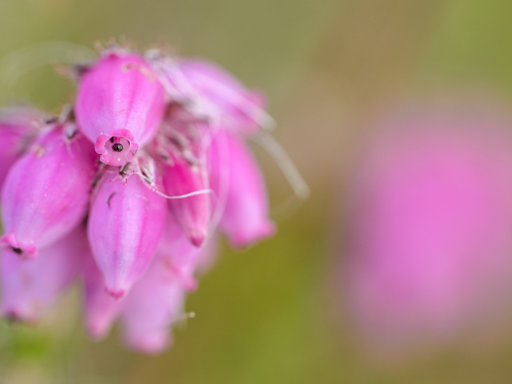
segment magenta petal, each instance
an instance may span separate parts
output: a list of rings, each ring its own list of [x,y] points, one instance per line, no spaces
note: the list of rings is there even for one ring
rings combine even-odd
[[[116,172],[108,174],[99,187],[91,206],[88,227],[89,237],[94,257],[99,268],[103,274],[107,291],[114,297],[121,298],[143,274],[147,268],[157,248],[165,223],[167,209],[165,199],[149,188],[145,182],[137,176],[130,177],[125,184]],[[108,176],[114,177],[111,181]]]
[[[212,143],[210,154],[211,169],[210,174],[212,187],[215,191],[220,202],[223,197],[222,192],[227,189],[224,208],[220,224],[221,229],[225,232],[232,244],[237,247],[243,247],[275,234],[275,224],[267,218],[269,214],[268,201],[264,179],[254,158],[248,147],[236,137],[228,133],[220,131]],[[225,151],[225,156],[220,157],[221,151]],[[226,189],[223,184],[227,183]]]
[[[96,339],[102,339],[107,335],[123,304],[124,300],[115,299],[105,291],[105,282],[102,273],[98,268],[90,250],[84,259],[83,277],[84,281],[84,306],[86,322],[86,327],[89,335]]]
[[[123,336],[127,345],[136,350],[147,353],[160,353],[168,346],[170,339],[170,326],[182,316],[184,299],[186,292],[181,280],[170,274],[166,262],[156,257],[150,268],[143,278],[135,285],[126,299],[122,311]]]
[[[37,248],[47,246],[69,233],[85,216],[88,205],[88,198],[92,180],[96,170],[95,155],[92,146],[79,132],[73,138],[67,139],[61,127],[57,127],[37,140],[28,152],[15,163],[9,173],[5,182],[2,198],[2,218],[6,234],[1,238],[0,243],[4,246],[9,246],[22,256],[30,258],[37,255]]]
[[[192,244],[198,247],[203,243],[208,233],[208,227],[211,215],[211,195],[206,193],[196,195],[178,199],[169,199],[169,205],[176,221]],[[208,187],[208,183],[204,168],[201,164],[192,165],[184,159],[171,153],[171,163],[165,165],[164,174],[164,185],[167,196],[180,196],[199,191],[205,191]]]
[[[157,131],[164,111],[164,89],[152,71],[141,57],[133,54],[109,53],[100,58],[94,66],[84,73],[80,80],[75,109],[75,113],[81,130],[95,145],[97,153],[101,154],[101,161],[110,165],[121,165],[132,160],[139,147],[148,143]]]
[[[3,249],[1,257],[1,274],[2,298],[1,311],[3,315],[16,320],[31,322],[37,321],[44,310],[52,304],[63,290],[69,285],[78,272],[82,262],[82,257],[88,247],[85,229],[80,225],[69,235],[50,246],[41,250],[38,258],[34,260],[22,260],[12,249]]]

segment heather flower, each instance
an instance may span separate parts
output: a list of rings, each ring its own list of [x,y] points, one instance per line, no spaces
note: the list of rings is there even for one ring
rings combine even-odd
[[[417,116],[394,120],[373,138],[356,170],[350,194],[352,203],[349,222],[350,234],[348,265],[343,266],[348,285],[348,297],[354,318],[366,341],[378,351],[406,351],[410,348],[435,343],[442,344],[471,329],[481,331],[489,329],[489,322],[498,321],[510,307],[506,305],[512,285],[512,237],[512,138],[508,130],[510,123],[490,114],[445,117],[441,112],[438,116]]]
[[[93,142],[97,153],[101,155],[100,160],[105,164],[121,166],[127,162],[132,161],[138,149],[149,142],[156,132],[164,111],[164,89],[147,63],[139,56],[121,51],[107,51],[100,59],[83,73],[80,78],[75,109],[76,117],[80,128],[86,137]]]
[[[8,248],[1,251],[1,267],[0,271],[2,294],[1,311],[3,315],[14,320],[30,322],[38,321],[43,311],[53,304],[63,291],[77,275],[82,266],[82,257],[88,246],[85,229],[80,224],[73,232],[41,251],[39,257],[33,260],[22,260],[17,253]]]
[[[227,132],[219,131],[212,143],[210,153],[210,178],[212,187],[218,197],[217,204],[223,204],[223,212],[220,221],[220,228],[227,236],[233,246],[238,247],[245,247],[273,234],[275,230],[274,223],[268,219],[268,201],[263,177],[255,160],[249,149],[241,139]],[[225,195],[224,201],[219,199]]]
[[[90,187],[96,170],[94,151],[72,123],[57,123],[46,128],[50,131],[44,133],[33,143],[31,147],[12,167],[6,179],[2,196],[2,220],[6,234],[0,240],[0,244],[5,247],[11,247],[13,251],[26,258],[36,257],[39,247],[46,247],[67,234],[83,219],[87,211]]]
[[[234,245],[245,246],[273,233],[274,227],[268,216],[268,205],[263,178],[242,137],[253,133],[269,119],[263,109],[263,97],[257,92],[249,91],[239,82],[213,64],[149,54],[145,57],[111,46],[91,65],[73,67],[78,77],[77,103],[58,118],[32,129],[30,113],[18,109],[8,120],[0,118],[0,143],[13,150],[0,154],[0,172],[10,167],[2,192],[2,217],[5,233],[0,240],[2,247],[1,275],[3,289],[2,310],[4,315],[19,321],[36,321],[41,314],[78,275],[82,283],[85,324],[90,335],[98,339],[106,336],[117,318],[121,322],[124,342],[130,347],[148,353],[159,352],[169,345],[171,325],[185,318],[183,306],[188,293],[197,287],[196,277],[213,264],[218,229],[227,234]]]
[[[123,296],[130,288],[145,272],[157,248],[165,224],[166,214],[166,200],[150,188],[145,180],[136,176],[128,177],[126,181],[121,177],[117,171],[108,169],[96,191],[91,206],[88,224],[88,232],[92,251],[97,264],[103,274],[107,291],[113,296],[118,298]]]

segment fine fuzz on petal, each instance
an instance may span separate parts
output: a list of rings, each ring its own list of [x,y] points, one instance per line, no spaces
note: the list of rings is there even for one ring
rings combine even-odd
[[[145,145],[154,135],[160,123],[164,110],[164,89],[144,60],[137,55],[120,52],[109,52],[99,59],[97,63],[86,71],[80,79],[75,111],[80,128],[89,139],[95,143],[96,152],[102,155],[100,160],[106,164],[120,166],[132,160],[139,147]]]
[[[11,169],[5,182],[2,198],[2,219],[6,234],[0,240],[2,246],[11,248],[23,257],[29,258],[37,256],[38,248],[47,246],[69,233],[85,216],[88,206],[88,197],[92,180],[96,170],[95,156],[92,145],[77,131],[71,139],[64,132],[71,132],[69,127],[59,125],[36,141],[28,152],[17,161]]]
[[[145,182],[137,176],[129,177],[125,184],[121,178],[114,171],[106,175],[97,192],[91,206],[88,227],[89,238],[95,260],[104,277],[106,290],[114,297],[121,298],[143,274],[147,268],[157,248],[165,224],[166,214],[166,203],[165,199],[149,188]]]

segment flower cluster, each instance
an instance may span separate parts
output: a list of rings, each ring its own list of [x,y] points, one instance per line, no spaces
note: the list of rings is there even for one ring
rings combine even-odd
[[[156,50],[149,51],[143,56],[118,47],[110,47],[93,63],[71,67],[78,83],[75,103],[57,118],[48,118],[42,113],[26,107],[8,108],[0,117],[0,177],[3,235],[0,239],[1,255],[2,314],[14,320],[34,323],[66,287],[77,278],[83,283],[84,314],[88,332],[97,339],[106,335],[115,319],[120,318],[124,340],[129,347],[149,353],[162,351],[169,343],[169,326],[183,317],[183,304],[186,294],[196,287],[195,276],[211,264],[215,251],[215,234],[224,233],[234,247],[244,247],[273,234],[275,227],[268,217],[268,204],[263,177],[244,140],[271,121],[264,109],[264,99],[260,92],[249,90],[222,69],[206,61],[172,57]]]

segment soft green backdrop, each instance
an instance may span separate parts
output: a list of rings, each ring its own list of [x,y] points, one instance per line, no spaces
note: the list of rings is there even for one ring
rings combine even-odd
[[[78,293],[73,291],[44,323],[34,328],[0,324],[0,383],[128,383],[225,384],[402,383],[512,383],[512,342],[506,342],[499,351],[468,354],[458,348],[389,367],[373,363],[358,349],[345,322],[333,271],[343,254],[343,222],[342,218],[344,190],[353,154],[365,132],[365,121],[396,99],[451,89],[479,88],[508,96],[512,89],[512,4],[502,0],[315,0],[168,0],[1,0],[0,5],[0,58],[38,42],[53,41],[73,42],[91,47],[95,40],[124,36],[141,49],[155,44],[172,47],[184,55],[203,56],[227,67],[248,85],[267,91],[271,113],[278,122],[277,138],[289,152],[312,187],[312,198],[293,215],[279,222],[279,235],[242,253],[231,252],[225,243],[217,265],[201,281],[199,290],[191,295],[186,307],[197,315],[176,331],[174,348],[159,356],[144,356],[122,349],[114,334],[100,344],[89,341],[80,327]],[[49,66],[26,73],[14,87],[0,89],[2,100],[22,98],[55,112],[72,97],[73,87]],[[290,192],[279,170],[263,151],[256,149],[268,179],[273,204],[282,201]],[[502,338],[511,339],[512,331]]]

